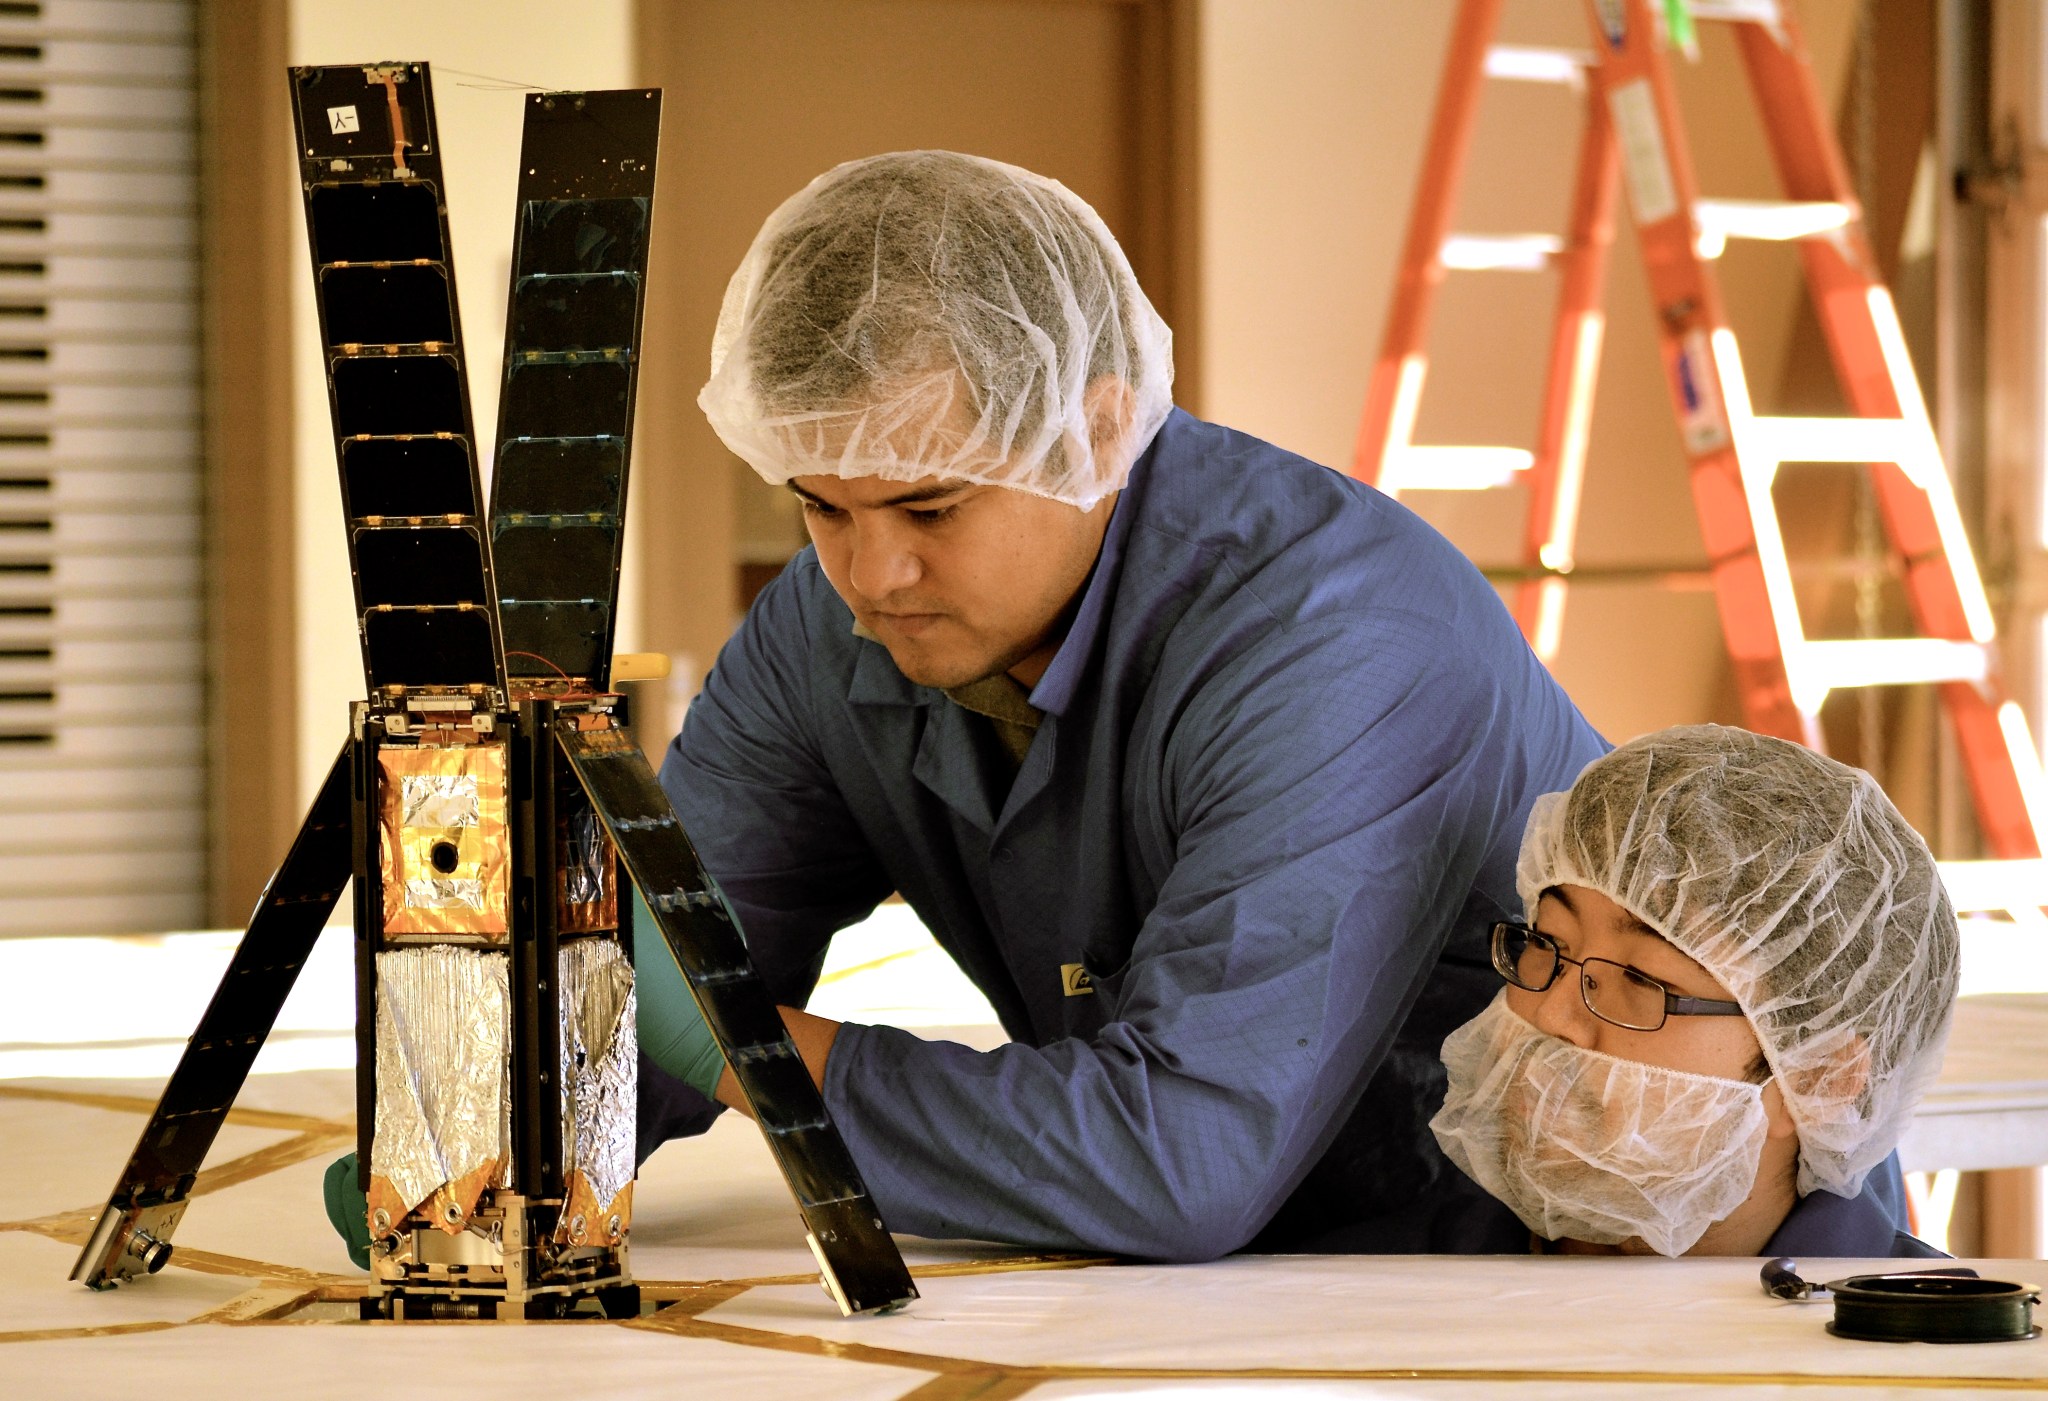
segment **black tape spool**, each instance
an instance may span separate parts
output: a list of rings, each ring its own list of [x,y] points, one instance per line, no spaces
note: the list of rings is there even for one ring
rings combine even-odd
[[[2032,1324],[2031,1309],[2040,1298],[2036,1286],[1964,1276],[1924,1273],[1853,1276],[1823,1285],[1833,1297],[1836,1311],[1826,1331],[1843,1338],[1888,1342],[1967,1343],[2024,1340],[2040,1336],[2042,1329]]]

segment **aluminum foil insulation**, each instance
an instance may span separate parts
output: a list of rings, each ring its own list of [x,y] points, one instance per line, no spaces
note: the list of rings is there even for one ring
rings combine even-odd
[[[606,938],[585,938],[564,943],[559,950],[559,973],[563,1102],[564,1174],[580,1170],[589,1182],[596,1207],[607,1208],[634,1179],[637,1075],[636,997],[632,963],[617,941]]]
[[[565,934],[614,930],[618,924],[616,864],[611,844],[595,811],[585,809],[571,813],[560,821],[558,852],[560,879],[558,929]]]
[[[450,945],[431,945],[377,954],[376,1099],[373,1174],[388,1181],[408,1212],[441,1187],[475,1175],[482,1169],[480,1186],[504,1186],[511,1165],[511,1110],[509,958],[505,953]],[[627,1164],[631,1171],[632,1100],[628,1086]]]

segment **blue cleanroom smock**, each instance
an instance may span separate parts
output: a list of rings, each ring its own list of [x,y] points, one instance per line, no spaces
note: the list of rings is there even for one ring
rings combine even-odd
[[[1018,770],[981,717],[902,676],[882,645],[863,640],[808,549],[768,587],[722,652],[660,773],[704,862],[738,912],[760,973],[779,1002],[804,1003],[833,934],[898,890],[993,1005],[1015,1043],[984,1053],[881,1026],[844,1025],[829,1059],[824,1096],[892,1230],[1184,1260],[1271,1245],[1416,1199],[1449,1170],[1425,1127],[1444,1093],[1438,1045],[1498,988],[1486,956],[1487,926],[1520,914],[1512,873],[1531,800],[1563,788],[1606,747],[1531,653],[1491,587],[1443,537],[1381,493],[1277,448],[1175,411],[1133,470],[1063,643],[1029,701],[1045,715]]]
[[[1945,1254],[1902,1229],[1875,1192],[1867,1188],[1859,1197],[1845,1198],[1826,1191],[1815,1191],[1801,1198],[1760,1253],[1766,1256],[1791,1256],[1797,1258],[1948,1258]]]

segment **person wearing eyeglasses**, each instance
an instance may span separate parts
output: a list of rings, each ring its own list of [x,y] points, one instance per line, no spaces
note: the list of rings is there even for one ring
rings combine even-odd
[[[1507,986],[1443,1045],[1449,1092],[1430,1126],[1449,1158],[1491,1197],[1436,1223],[1436,1248],[1449,1250],[1870,1257],[1940,1254],[1898,1229],[1877,1185],[1917,1104],[1939,1070],[1957,989],[1959,939],[1953,910],[1928,849],[1869,775],[1785,741],[1712,725],[1668,730],[1630,742],[1589,765],[1568,792],[1537,799],[1521,847],[1516,880],[1528,922],[1494,925],[1491,960]]]

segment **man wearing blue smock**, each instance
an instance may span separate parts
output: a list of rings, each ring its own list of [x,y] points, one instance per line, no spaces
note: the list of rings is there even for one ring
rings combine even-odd
[[[1400,506],[1350,478],[1172,408],[1170,338],[1095,212],[1057,183],[977,158],[927,152],[879,157],[830,171],[771,216],[728,290],[701,404],[730,448],[801,499],[813,542],[761,595],[711,671],[662,767],[662,782],[727,899],[876,1201],[894,1230],[1176,1259],[1309,1245],[1330,1231],[1404,1213],[1453,1175],[1426,1128],[1443,1095],[1440,1042],[1493,996],[1486,930],[1518,915],[1514,858],[1531,802],[1565,787],[1605,746],[1530,652],[1492,590],[1444,539]],[[1013,1043],[983,1053],[887,1027],[831,1023],[802,1012],[831,938],[898,891],[993,1005]],[[641,963],[642,1153],[741,1101],[668,958]]]

